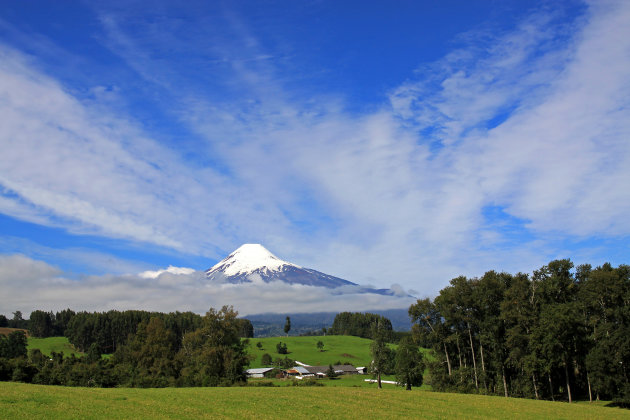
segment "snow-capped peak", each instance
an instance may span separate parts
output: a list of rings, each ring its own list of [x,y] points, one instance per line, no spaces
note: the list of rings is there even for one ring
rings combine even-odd
[[[296,265],[282,260],[277,257],[260,244],[244,244],[237,249],[224,259],[205,272],[209,275],[220,270],[225,276],[233,276],[243,274],[249,274],[258,270],[271,271],[279,271],[285,266],[300,267]]]

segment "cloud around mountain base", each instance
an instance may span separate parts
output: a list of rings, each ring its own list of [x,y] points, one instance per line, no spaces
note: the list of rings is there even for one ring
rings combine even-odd
[[[225,305],[231,305],[242,315],[270,312],[283,313],[295,313],[347,311],[405,308],[415,301],[399,286],[393,286],[394,296],[386,296],[364,292],[364,286],[331,289],[297,284],[289,284],[278,281],[234,284],[207,281],[203,272],[175,267],[151,272],[151,277],[146,272],[139,274],[86,276],[75,279],[50,264],[20,255],[0,256],[0,288],[3,296],[0,300],[0,313],[8,315],[18,310],[27,315],[34,310],[57,311],[68,308],[78,311],[97,311],[137,309],[162,312],[185,311],[204,313],[210,308],[219,308]]]

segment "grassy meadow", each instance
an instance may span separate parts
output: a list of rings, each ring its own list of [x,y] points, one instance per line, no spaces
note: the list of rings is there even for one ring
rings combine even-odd
[[[370,352],[370,346],[371,340],[352,336],[309,336],[307,337],[278,337],[252,338],[249,342],[248,353],[254,358],[250,364],[251,368],[262,367],[261,360],[262,354],[269,353],[273,359],[287,357],[311,365],[325,365],[348,361],[355,366],[366,366],[371,359]],[[288,354],[284,355],[277,353],[276,346],[280,341],[287,344]],[[322,341],[325,345],[322,352],[316,347],[318,341]],[[258,342],[262,343],[262,349],[257,347]]]
[[[122,388],[112,389],[47,386],[8,382],[0,382],[0,417],[7,419],[128,418],[274,418],[287,416],[305,418],[445,418],[479,419],[492,418],[531,419],[630,419],[630,410],[608,407],[603,403],[568,403],[460,394],[436,393],[427,391],[427,386],[406,391],[396,385],[384,384],[382,390],[376,389],[376,385],[364,381],[369,375],[348,375],[335,380],[321,379],[322,387],[294,387],[289,380],[251,379],[251,386],[258,382],[274,382],[275,387],[191,388],[137,389]],[[248,352],[254,356],[251,367],[259,367],[261,354],[268,353],[273,357],[285,357],[276,353],[276,344],[281,341],[287,344],[290,358],[313,365],[325,365],[347,360],[357,366],[368,365],[370,358],[370,340],[347,336],[327,336],[323,337],[282,337],[250,339]],[[46,354],[52,351],[74,352],[64,337],[54,337],[43,339],[29,338],[29,348],[39,348]],[[316,344],[320,340],[324,342],[324,351],[318,351]],[[262,350],[256,346],[257,341],[262,343]]]
[[[368,365],[372,359],[370,353],[370,346],[371,340],[352,336],[331,336],[271,337],[249,339],[248,353],[254,358],[250,364],[251,368],[263,367],[261,360],[263,354],[268,353],[274,359],[278,357],[282,358],[286,357],[314,366],[348,362],[356,367]],[[285,355],[277,353],[276,346],[279,342],[286,343],[289,353]],[[317,347],[317,341],[322,341],[324,345],[322,352]],[[259,341],[262,345],[261,350],[256,346]]]
[[[66,337],[57,337],[39,338],[29,337],[27,347],[28,350],[35,349],[39,349],[44,354],[49,356],[53,351],[58,353],[63,352],[65,357],[71,354],[74,354],[78,356],[84,354],[75,350]]]
[[[421,390],[405,391],[399,388],[383,389],[320,387],[293,387],[259,388],[249,387],[215,388],[112,389],[60,387],[0,382],[0,412],[5,419],[24,419],[115,418],[119,419],[134,418],[179,418],[183,419],[212,418],[236,418],[251,419],[288,417],[313,418],[350,418],[373,419],[379,418],[474,419],[498,418],[521,419],[630,419],[630,411],[593,404],[578,404],[495,397],[427,392]]]

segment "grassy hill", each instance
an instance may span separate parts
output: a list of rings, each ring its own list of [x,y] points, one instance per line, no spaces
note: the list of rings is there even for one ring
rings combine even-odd
[[[277,337],[255,338],[250,339],[248,351],[254,358],[250,364],[250,368],[262,367],[261,358],[263,354],[269,353],[273,359],[286,357],[311,365],[323,365],[334,364],[339,361],[348,362],[355,366],[368,366],[371,360],[370,346],[371,340],[352,336],[316,336],[290,337]],[[290,354],[282,355],[276,352],[276,345],[280,342],[286,343]],[[323,351],[319,351],[316,343],[321,340],[324,344]],[[257,342],[262,343],[262,350],[257,347]],[[425,357],[431,358],[426,349]],[[396,348],[395,344],[389,346]]]
[[[355,366],[366,366],[371,361],[370,350],[371,340],[352,336],[319,336],[293,337],[279,337],[257,338],[250,339],[248,351],[255,359],[251,362],[250,367],[262,367],[261,358],[263,354],[269,353],[274,359],[278,357],[282,358],[287,357],[311,365],[324,365],[333,364],[339,361],[344,362],[348,361]],[[280,342],[286,343],[289,353],[285,355],[277,354],[276,345]],[[323,351],[319,351],[316,344],[321,340],[324,344]],[[262,343],[262,350],[255,346],[258,342]]]
[[[374,419],[378,418],[475,419],[499,418],[520,419],[630,419],[630,411],[593,404],[572,404],[509,398],[427,392],[419,390],[405,391],[399,388],[377,390],[373,389],[324,387],[230,388],[104,389],[43,386],[29,384],[0,382],[0,411],[5,419],[128,418],[180,418],[184,419],[213,418],[239,418],[250,419],[290,417],[311,418],[349,418]]]
[[[59,353],[59,352],[63,352],[65,357],[71,354],[82,355],[83,353],[76,351],[72,345],[71,345],[66,337],[57,337],[39,338],[29,337],[27,347],[28,350],[39,348],[41,352],[46,355],[50,355],[52,351]]]

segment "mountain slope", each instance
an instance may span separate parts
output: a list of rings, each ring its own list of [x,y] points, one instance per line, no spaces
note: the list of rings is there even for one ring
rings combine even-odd
[[[336,288],[343,286],[359,286],[355,283],[311,269],[301,267],[292,263],[282,260],[274,255],[260,244],[244,244],[224,259],[211,268],[205,271],[208,280],[226,283],[237,283],[281,281],[290,284],[300,284],[319,287]]]

